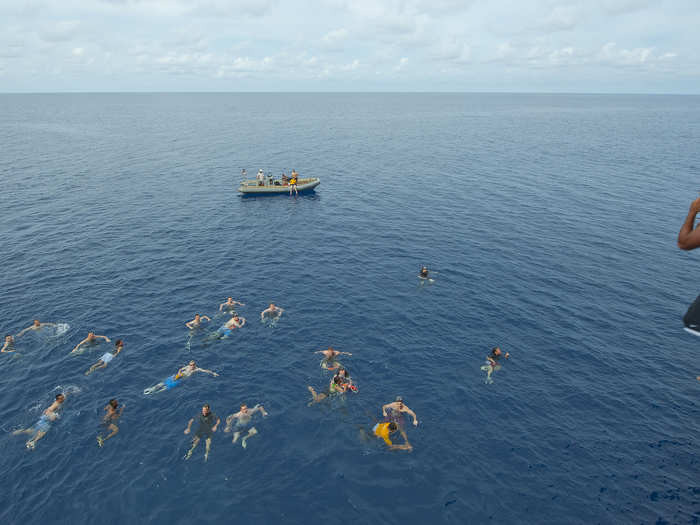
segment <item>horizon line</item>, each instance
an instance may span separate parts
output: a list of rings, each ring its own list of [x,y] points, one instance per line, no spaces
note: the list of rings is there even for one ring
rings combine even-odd
[[[633,92],[579,91],[217,91],[200,90],[184,91],[142,90],[111,91],[107,90],[91,91],[77,91],[0,91],[0,95],[64,95],[87,94],[471,94],[504,95],[589,95],[594,96],[601,95],[638,96],[699,96],[700,92]]]

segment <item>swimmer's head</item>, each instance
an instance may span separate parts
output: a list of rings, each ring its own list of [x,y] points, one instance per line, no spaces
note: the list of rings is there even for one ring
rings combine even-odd
[[[117,409],[118,407],[118,401],[115,399],[111,399],[109,400],[109,404],[113,409]]]
[[[496,355],[500,355],[501,353],[501,349],[497,346],[492,348],[492,352]]]
[[[7,342],[12,342],[14,340],[12,335],[6,335],[5,340]]]
[[[395,432],[398,428],[397,424],[394,422],[390,422],[388,426],[388,428],[390,432],[391,433]]]
[[[121,339],[117,339],[115,343],[115,347],[123,347],[123,341]]]
[[[198,320],[196,321],[200,320],[200,314],[196,313],[198,314],[195,314],[195,320]]]
[[[270,306],[268,306],[272,309],[276,308],[275,307],[274,303],[270,303]]]
[[[55,396],[55,399],[59,404],[64,402],[65,398],[65,395],[61,393],[60,393]]]
[[[202,408],[202,414],[206,416],[210,411],[210,407],[209,404],[204,404]]]
[[[33,326],[35,327],[39,327],[40,325],[40,323],[38,319],[34,319],[33,322]]]
[[[88,333],[87,339],[91,341],[95,339],[95,335],[92,331]]]
[[[341,383],[341,379],[337,374],[336,376],[334,376],[333,381],[335,384],[339,384]]]
[[[188,363],[188,366],[192,368],[196,367],[195,361],[193,360]]]
[[[246,404],[242,404],[240,407],[240,410],[243,412],[247,412],[247,406]]]
[[[233,302],[233,301],[232,297],[228,297],[227,302]]]

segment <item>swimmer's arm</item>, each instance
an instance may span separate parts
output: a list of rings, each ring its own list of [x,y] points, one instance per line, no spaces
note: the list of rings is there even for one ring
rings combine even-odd
[[[20,331],[15,337],[20,337],[26,333],[28,331],[32,329],[33,325],[30,325],[30,326]]]
[[[250,412],[252,414],[258,411],[262,413],[263,416],[267,416],[268,414],[264,409],[263,405],[259,405],[259,404],[255,406]]]
[[[391,404],[390,402],[390,404],[386,404],[382,406],[382,410],[383,416],[387,416],[386,410],[388,409],[386,408],[390,408]]]
[[[219,309],[219,311],[222,311],[223,309],[223,307],[228,303],[221,303]]]
[[[194,420],[194,418],[191,418],[189,421],[187,426],[185,430],[184,429],[184,434],[189,434],[191,429],[191,426]]]
[[[407,407],[404,406],[404,411],[410,415],[413,419],[413,425],[416,426],[418,425],[418,421],[416,415],[412,410]]]
[[[53,326],[54,327],[58,325],[55,323],[45,322],[47,323],[40,323],[40,327],[48,326],[49,327]]]
[[[683,250],[691,250],[700,246],[700,228],[694,228],[694,224],[697,213],[700,211],[700,199],[696,199],[691,203],[689,212],[679,232],[677,242],[678,247]]]
[[[226,427],[230,427],[234,419],[238,418],[240,413],[241,412],[233,414],[232,414],[227,417],[226,420]]]
[[[194,321],[193,319],[192,321],[186,322],[186,327],[190,329],[193,329],[193,325]]]
[[[111,340],[106,336],[100,335],[96,335],[95,338],[100,338],[106,341],[107,342],[111,342]]]
[[[217,420],[215,424],[212,428],[212,432],[216,432],[216,431],[221,420],[217,416]]]
[[[208,321],[211,321],[211,318],[205,315],[200,316],[200,319],[204,319]]]
[[[338,355],[344,354],[342,355],[347,355],[351,356],[352,354],[353,353],[345,352],[338,352]]]
[[[264,319],[265,314],[269,312],[271,310],[267,309],[261,312],[261,320],[265,320]]]
[[[206,373],[207,373],[216,377],[219,375],[219,374],[210,370],[204,369],[198,367],[194,370]]]
[[[71,353],[75,352],[84,344],[89,340],[87,338],[83,340],[76,345],[71,352]]]
[[[240,306],[245,306],[245,304],[241,302],[237,301],[235,301],[234,299],[233,304],[238,304]]]
[[[245,325],[246,322],[245,318],[240,318],[240,320],[241,322],[237,325],[238,327],[239,328]]]

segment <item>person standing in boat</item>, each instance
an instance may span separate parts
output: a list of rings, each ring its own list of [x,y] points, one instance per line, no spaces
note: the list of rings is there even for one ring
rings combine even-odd
[[[292,195],[292,191],[294,191],[296,195],[298,195],[298,191],[297,186],[298,175],[294,168],[291,173],[290,184],[290,196]]]
[[[259,170],[256,176],[256,179],[258,183],[258,186],[264,186],[264,173],[262,169],[259,169]]]
[[[697,215],[700,210],[700,197],[692,202],[687,216],[679,232],[677,242],[678,247],[683,250],[689,251],[700,247],[700,227],[695,225],[695,220]],[[683,318],[684,328],[689,332],[695,335],[700,335],[700,294],[689,307]]]

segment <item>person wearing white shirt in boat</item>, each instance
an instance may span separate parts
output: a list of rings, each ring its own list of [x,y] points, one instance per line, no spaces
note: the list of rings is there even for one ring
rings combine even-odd
[[[264,186],[264,173],[262,169],[259,169],[258,174],[257,172],[256,178],[258,182],[258,186]]]

